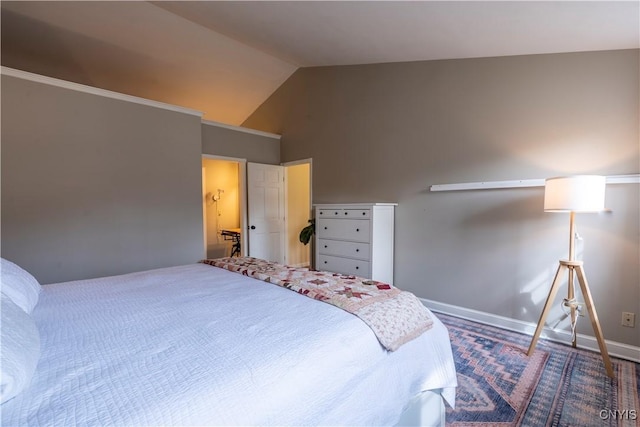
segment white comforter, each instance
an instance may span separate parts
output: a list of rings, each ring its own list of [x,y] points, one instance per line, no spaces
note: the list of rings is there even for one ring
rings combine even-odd
[[[440,389],[452,403],[456,377],[446,328],[436,319],[433,328],[391,354],[382,348],[370,329],[356,317],[333,306],[305,297],[286,289],[206,265],[196,264],[112,277],[45,286],[33,314],[40,330],[42,354],[31,384],[22,394],[2,405],[2,425],[289,425],[392,425],[411,396],[423,390]]]

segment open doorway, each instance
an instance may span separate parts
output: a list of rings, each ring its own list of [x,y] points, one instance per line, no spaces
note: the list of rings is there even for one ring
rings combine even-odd
[[[253,253],[249,243],[251,209],[247,209],[248,206],[256,207],[265,202],[259,197],[251,201],[247,174],[248,166],[246,159],[241,159],[210,155],[202,155],[203,221],[204,251],[206,258],[218,258],[228,256],[255,256],[259,253],[263,259],[272,259],[259,251]],[[310,265],[313,252],[311,245],[303,245],[299,240],[300,231],[308,224],[308,220],[313,217],[311,207],[311,187],[312,167],[311,158],[279,165],[262,165],[272,168],[280,168],[284,176],[284,184],[282,206],[284,225],[282,232],[284,242],[283,260],[286,265],[305,267]],[[258,212],[269,212],[273,209],[259,208]]]
[[[312,218],[311,175],[311,159],[307,159],[299,161],[284,163],[285,173],[286,224],[286,244],[285,242],[287,264],[291,266],[300,267],[308,267],[311,265],[312,249],[311,244],[305,245],[299,241],[299,235],[301,230],[309,224],[308,220]]]
[[[244,237],[243,228],[245,199],[243,175],[245,170],[245,162],[241,160],[218,158],[214,156],[203,156],[202,162],[203,184],[203,227],[205,258],[218,258],[228,256],[242,256],[244,252]]]

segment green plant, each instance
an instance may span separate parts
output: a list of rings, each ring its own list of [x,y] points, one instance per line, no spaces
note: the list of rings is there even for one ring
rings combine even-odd
[[[309,221],[308,219],[309,225],[305,227],[301,230],[301,231],[299,235],[299,241],[305,245],[306,245],[310,242],[312,237],[315,233],[315,219],[310,219]]]

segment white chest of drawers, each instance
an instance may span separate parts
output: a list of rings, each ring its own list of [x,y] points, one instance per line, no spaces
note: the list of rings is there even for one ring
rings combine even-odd
[[[393,283],[394,225],[394,211],[396,204],[386,203],[360,203],[356,204],[315,204],[316,236],[316,269],[364,277],[391,284]]]

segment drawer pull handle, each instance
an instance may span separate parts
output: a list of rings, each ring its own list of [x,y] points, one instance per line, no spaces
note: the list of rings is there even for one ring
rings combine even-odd
[[[356,232],[359,232],[360,231],[358,227],[356,230]]]
[[[327,245],[324,245],[324,248],[327,248]]]
[[[324,264],[327,264],[327,261],[324,261]]]
[[[321,211],[320,214],[321,215],[323,215],[325,213]]]
[[[327,227],[325,225],[324,229],[327,230]]]
[[[362,212],[362,215],[365,216],[366,214],[366,212]]]
[[[359,249],[356,249],[356,252],[359,252]],[[325,245],[325,247],[326,247],[326,246]]]
[[[348,215],[348,212],[343,213],[346,215]]]
[[[356,270],[360,269],[359,268],[359,266],[356,266]]]
[[[338,215],[338,212],[335,212],[334,215]]]

